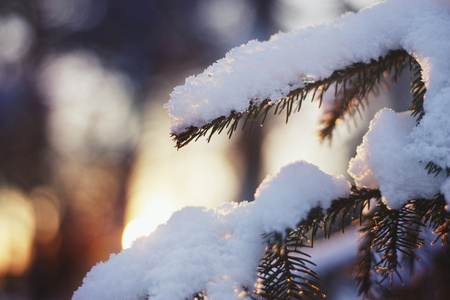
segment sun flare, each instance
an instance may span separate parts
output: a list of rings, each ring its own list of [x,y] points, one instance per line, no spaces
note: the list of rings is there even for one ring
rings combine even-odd
[[[153,232],[161,223],[150,218],[140,217],[129,222],[125,229],[123,233],[122,240],[122,248],[125,249],[131,247],[132,243],[139,237],[146,236]]]

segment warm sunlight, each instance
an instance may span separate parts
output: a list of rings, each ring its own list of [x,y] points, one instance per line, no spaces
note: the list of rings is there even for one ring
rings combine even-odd
[[[135,219],[128,223],[124,231],[122,239],[122,248],[125,249],[131,247],[132,243],[138,238],[142,236],[146,236],[155,230],[162,222],[158,222],[160,221],[151,218],[141,217]]]
[[[18,190],[11,188],[0,188],[0,276],[7,274],[18,276],[24,273],[29,266],[32,253],[32,243],[35,231],[35,221],[33,208],[28,199],[23,193]]]
[[[154,231],[159,225],[166,222],[177,208],[173,205],[173,201],[169,195],[159,194],[144,193],[132,198],[131,204],[128,208],[128,220],[130,220],[125,228],[122,238],[122,248],[125,249],[131,247],[132,243],[139,237],[148,235]]]
[[[181,151],[176,150],[172,140],[168,137],[167,130],[170,126],[170,119],[165,113],[162,104],[156,101],[149,105],[145,132],[140,137],[141,148],[131,174],[128,189],[128,198],[125,215],[126,228],[123,235],[123,248],[128,248],[137,237],[150,234],[158,225],[167,221],[173,212],[187,206],[203,206],[209,208],[214,207],[220,203],[236,200],[239,185],[238,181],[239,177],[232,165],[232,161],[225,155],[231,151],[227,136],[217,137],[206,146],[206,141],[200,141]],[[238,159],[233,155],[233,161]]]

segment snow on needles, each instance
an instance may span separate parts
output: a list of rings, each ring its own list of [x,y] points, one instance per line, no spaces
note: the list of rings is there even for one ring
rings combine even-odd
[[[252,41],[245,45],[234,49],[198,76],[189,77],[184,86],[176,87],[166,108],[173,119],[172,133],[181,133],[191,126],[202,126],[221,116],[228,116],[231,111],[242,111],[248,108],[250,101],[270,99],[275,100],[286,95],[292,89],[302,86],[301,77],[320,79],[331,75],[334,70],[343,68],[357,62],[368,62],[393,50],[403,48],[413,55],[421,65],[427,91],[424,103],[425,114],[419,125],[409,113],[396,113],[385,108],[377,114],[349,166],[349,171],[357,185],[380,189],[385,203],[392,208],[398,208],[410,197],[429,197],[441,191],[448,200],[450,193],[450,181],[443,172],[437,176],[425,174],[424,166],[431,161],[444,168],[450,168],[450,28],[450,6],[448,1],[414,0],[392,0],[355,14],[347,14],[332,23],[289,33],[279,33],[266,42]],[[206,288],[209,299],[222,300],[241,299],[246,297],[241,288],[245,285],[252,287],[256,280],[256,269],[265,246],[262,234],[273,231],[285,232],[285,228],[294,228],[310,209],[319,205],[326,210],[332,200],[349,195],[349,183],[341,176],[327,175],[314,166],[301,160],[283,168],[272,177],[267,177],[256,191],[255,201],[238,204],[225,204],[213,210],[191,206],[175,213],[167,223],[161,226],[150,236],[138,239],[131,247],[92,268],[73,297],[74,300],[107,299],[144,299],[150,295],[152,300],[165,299],[183,299]]]
[[[301,78],[308,76],[317,80],[330,76],[334,70],[341,69],[357,62],[366,62],[384,55],[390,50],[403,48],[419,57],[422,62],[426,56],[438,60],[448,53],[444,50],[448,47],[448,13],[436,5],[431,5],[430,1],[404,0],[395,0],[364,10],[357,14],[349,13],[332,23],[293,32],[275,34],[268,42],[251,41],[247,44],[233,49],[199,75],[187,78],[184,85],[176,87],[172,93],[170,101],[165,106],[173,119],[171,132],[178,135],[191,126],[200,127],[222,116],[228,116],[232,110],[238,112],[247,110],[251,101],[261,101],[266,99],[277,100],[286,95],[292,90],[303,85]],[[450,64],[447,59],[445,68]],[[431,65],[436,63],[430,60]]]
[[[444,172],[438,176],[429,175],[423,164],[420,164],[421,158],[403,150],[410,142],[411,138],[410,133],[416,124],[416,120],[409,112],[401,113],[396,113],[388,109],[383,109],[376,114],[370,125],[369,132],[363,137],[363,142],[357,149],[357,156],[350,161],[348,173],[354,178],[357,186],[365,186],[371,188],[379,188],[385,204],[394,209],[399,209],[405,201],[411,198],[431,198],[438,192],[445,178]]]
[[[209,299],[228,300],[243,298],[242,285],[253,286],[256,281],[256,269],[265,247],[263,234],[275,231],[284,233],[286,228],[294,228],[310,209],[319,205],[326,208],[333,199],[349,196],[350,185],[342,175],[332,176],[324,173],[317,167],[303,161],[299,161],[282,168],[276,175],[267,177],[256,192],[255,201],[238,204],[227,203],[211,211],[200,207],[188,207],[176,212],[166,224],[161,226],[150,236],[138,239],[130,248],[110,257],[109,262],[97,264],[87,275],[81,287],[73,296],[73,300],[121,300],[126,299],[133,300],[144,299],[149,295],[152,300],[183,299],[206,288]]]
[[[397,174],[404,174],[410,170],[406,163],[419,164],[423,169],[429,161],[445,169],[450,167],[450,95],[450,6],[448,1],[426,0],[391,0],[354,14],[350,13],[331,23],[294,32],[276,34],[267,42],[252,41],[247,44],[231,50],[225,57],[209,67],[201,74],[187,78],[185,85],[176,87],[172,93],[170,101],[165,106],[172,118],[172,133],[177,134],[181,133],[191,126],[200,127],[222,116],[227,116],[233,111],[240,112],[246,110],[251,102],[269,99],[275,101],[286,95],[292,90],[303,85],[302,78],[319,80],[330,76],[334,70],[342,69],[356,62],[368,62],[386,54],[389,50],[404,49],[416,58],[423,70],[423,76],[427,90],[424,103],[425,115],[418,126],[412,125],[409,131],[397,132],[408,137],[401,146],[395,139],[391,140],[393,148],[400,151],[390,157],[388,150],[377,156],[380,161],[365,164],[369,169],[355,171],[362,168],[353,166],[350,171],[358,182],[378,187],[383,191],[390,191],[385,196],[386,204],[392,199],[391,207],[398,207],[401,203],[400,198],[417,195],[426,195],[439,192],[437,185],[442,184],[443,174],[436,179],[437,183],[427,186],[423,184],[415,186],[410,193],[399,193],[395,196],[394,187],[405,183],[397,176],[398,180],[386,173],[390,168],[377,168],[376,177],[370,184],[365,180],[358,180],[363,175],[357,172],[371,172],[370,166],[389,164],[399,166]],[[365,151],[371,151],[371,146],[368,144],[360,148],[359,162]],[[409,160],[395,160],[401,157],[409,157]],[[394,127],[384,129],[396,131]],[[371,161],[377,155],[372,155]]]

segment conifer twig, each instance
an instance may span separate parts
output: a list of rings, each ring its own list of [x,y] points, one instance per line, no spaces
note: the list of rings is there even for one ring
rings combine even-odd
[[[285,97],[281,99],[255,99],[250,102],[247,110],[239,112],[231,111],[229,115],[220,117],[201,127],[191,126],[181,133],[171,135],[178,149],[206,135],[208,142],[215,133],[220,133],[227,128],[227,133],[230,138],[238,127],[239,122],[244,119],[243,131],[248,126],[250,131],[256,123],[263,124],[270,110],[275,107],[274,116],[286,111],[286,122],[292,113],[301,109],[302,103],[312,94],[312,101],[318,101],[320,106],[323,100],[324,94],[334,84],[336,101],[334,107],[322,122],[325,126],[321,129],[320,134],[321,139],[330,138],[335,127],[337,121],[347,115],[353,116],[363,108],[365,99],[370,92],[376,91],[377,85],[383,76],[390,74],[395,82],[406,65],[412,65],[416,73],[420,75],[420,65],[405,50],[392,50],[385,56],[367,63],[356,63],[342,70],[335,70],[330,77],[315,81],[311,80],[307,77],[303,80],[304,86],[293,90]],[[415,115],[423,116],[423,97],[425,92],[421,78],[414,77],[412,87],[414,94],[412,109]]]

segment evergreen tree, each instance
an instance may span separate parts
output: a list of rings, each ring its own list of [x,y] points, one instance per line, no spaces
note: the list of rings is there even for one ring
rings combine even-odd
[[[314,299],[323,297],[319,274],[314,271],[314,258],[310,258],[303,249],[310,247],[319,235],[332,239],[334,231],[357,225],[361,233],[354,272],[360,295],[365,298],[385,297],[396,279],[403,280],[404,267],[412,272],[419,259],[418,249],[427,244],[428,232],[433,231],[433,243],[440,241],[443,251],[447,251],[448,235],[450,224],[447,206],[450,196],[450,123],[448,119],[450,89],[448,55],[450,51],[450,6],[433,1],[416,0],[412,1],[392,0],[357,14],[345,16],[331,24],[291,34],[279,34],[266,43],[253,42],[232,51],[197,77],[188,78],[185,85],[176,88],[167,107],[174,120],[172,134],[178,149],[204,136],[208,139],[226,130],[230,137],[239,128],[250,130],[256,124],[263,124],[269,115],[285,113],[286,121],[308,99],[321,105],[326,91],[333,91],[335,100],[329,103],[320,134],[321,139],[331,139],[338,120],[353,117],[364,108],[369,94],[374,92],[382,82],[394,83],[405,69],[411,69],[411,110],[406,115],[383,109],[378,113],[350,165],[349,172],[356,182],[346,189],[342,177],[332,177],[304,162],[293,163],[262,183],[255,195],[255,203],[221,209],[236,212],[219,220],[224,223],[243,222],[242,228],[237,225],[210,243],[226,243],[229,239],[246,237],[246,243],[227,248],[211,248],[232,250],[217,258],[233,255],[248,259],[247,251],[259,251],[259,247],[247,248],[261,240],[265,242],[265,248],[255,270],[257,281],[253,282],[230,266],[229,273],[201,275],[198,281],[186,278],[193,288],[200,287],[189,299],[232,299],[242,297],[249,299]],[[148,299],[164,299],[157,280],[153,277],[146,286]],[[187,211],[178,215],[178,220],[194,219],[203,224],[198,211]],[[95,284],[87,280],[74,299],[81,299]],[[252,227],[253,216],[258,216],[257,229],[238,236],[243,227]],[[223,283],[232,287],[230,294],[216,291]],[[202,264],[223,270],[207,257]],[[120,258],[114,258],[104,265],[120,265]],[[100,267],[91,272],[91,278],[103,274]],[[199,273],[209,273],[210,269],[199,266]],[[148,242],[141,241],[135,248],[145,248]],[[169,226],[157,236],[171,233]],[[191,272],[187,266],[177,271]],[[253,212],[245,215],[246,209]],[[261,233],[260,237],[251,236]]]

